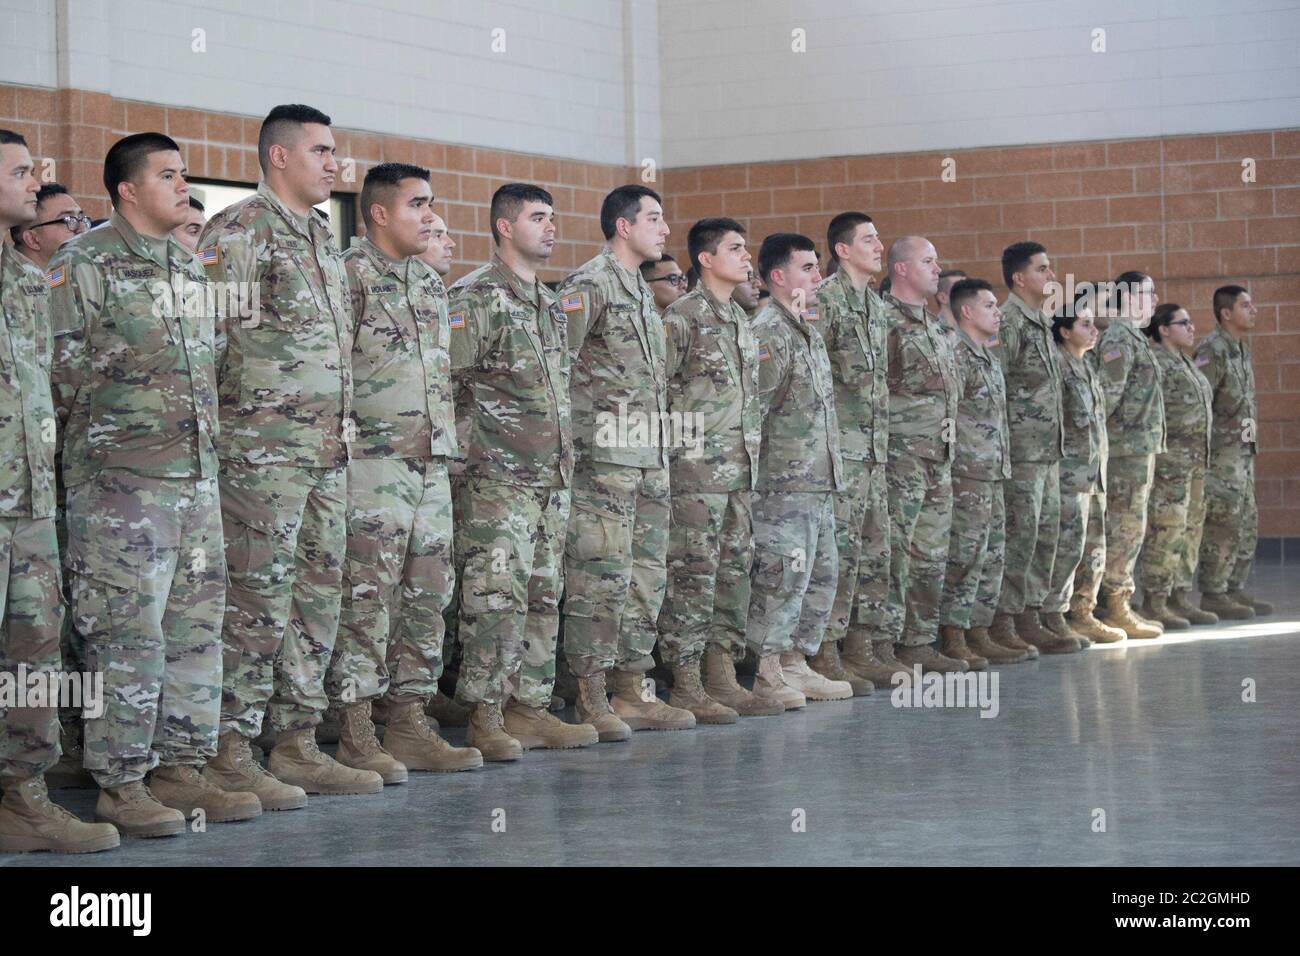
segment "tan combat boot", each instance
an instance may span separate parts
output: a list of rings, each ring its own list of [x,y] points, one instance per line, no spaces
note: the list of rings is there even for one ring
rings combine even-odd
[[[1141,609],[1142,616],[1160,623],[1166,631],[1190,629],[1191,624],[1189,620],[1177,614],[1168,604],[1167,594],[1148,591],[1144,595],[1144,599]]]
[[[434,719],[437,727],[467,727],[470,714],[470,708],[456,701],[439,690],[427,703],[425,709],[426,716]]]
[[[669,697],[669,705],[691,711],[699,724],[731,724],[737,722],[739,715],[737,711],[713,698],[707,692],[701,682],[700,659],[693,659],[672,664],[670,668],[673,684]]]
[[[316,727],[316,738],[319,744],[333,744],[338,742],[342,731],[342,724],[341,705],[331,702],[321,716],[321,721]],[[269,753],[274,746],[275,741],[273,735],[269,740],[263,741],[261,737],[257,742],[264,752]]]
[[[96,787],[93,776],[83,766],[84,752],[76,732],[60,725],[60,744],[61,754],[57,763],[44,774],[45,786],[49,789],[92,789]]]
[[[1201,599],[1200,606],[1203,611],[1213,613],[1221,620],[1248,620],[1255,618],[1255,613],[1252,607],[1247,605],[1238,603],[1224,593],[1213,594],[1209,593],[1203,593]]]
[[[383,741],[384,748],[409,771],[454,772],[480,768],[483,763],[483,755],[475,747],[456,747],[441,737],[430,727],[423,700],[417,698],[389,702],[386,729]]]
[[[266,771],[252,756],[250,740],[236,733],[228,731],[221,734],[218,741],[218,754],[204,768],[203,775],[210,783],[228,792],[243,792],[255,794],[264,812],[298,809],[306,806],[307,794],[302,788],[285,783]]]
[[[871,645],[874,656],[880,661],[889,672],[891,676],[899,671],[912,675],[911,665],[904,663],[898,656],[898,651],[902,645],[891,640],[872,640]],[[890,686],[894,686],[891,679]]]
[[[1120,592],[1102,594],[1102,620],[1107,623],[1124,631],[1128,639],[1157,639],[1163,631],[1161,627],[1145,624],[1133,614],[1126,595]]]
[[[371,770],[349,767],[322,753],[316,743],[314,728],[287,730],[280,733],[268,761],[269,771],[281,781],[301,787],[307,794],[338,795],[362,795],[382,792],[385,780],[379,773]],[[340,750],[348,730],[345,713],[344,735],[340,739]]]
[[[993,641],[988,628],[984,627],[972,627],[965,632],[965,639],[967,647],[979,656],[984,658],[991,664],[1010,664],[1023,662],[1028,659],[1027,653],[1001,646]]]
[[[999,646],[1012,650],[1020,651],[1026,654],[1028,660],[1038,659],[1040,653],[1037,647],[1022,640],[1016,628],[1014,617],[1008,613],[997,611],[989,631],[990,637]]]
[[[366,700],[341,706],[341,729],[335,760],[344,767],[359,771],[371,771],[379,775],[386,785],[400,784],[408,780],[407,768],[382,746],[375,733],[375,726],[371,719],[371,700]]]
[[[831,681],[848,682],[855,696],[869,696],[874,690],[874,685],[870,679],[861,676],[846,667],[840,657],[837,642],[824,639],[816,654],[808,660],[809,668]]]
[[[143,781],[135,781],[120,786],[101,789],[95,808],[96,820],[114,825],[121,834],[134,837],[147,838],[179,835],[186,830],[186,818],[180,811],[162,805],[150,792]]]
[[[1037,608],[1026,607],[1025,610],[1015,616],[1015,631],[1023,641],[1038,648],[1042,654],[1060,654],[1076,652],[1081,649],[1078,641],[1071,638],[1062,638],[1043,627]]]
[[[724,704],[742,716],[772,716],[783,714],[786,708],[781,701],[762,697],[743,687],[737,682],[734,659],[728,649],[716,644],[708,644],[704,652],[704,690],[711,698]]]
[[[784,677],[780,654],[776,652],[759,656],[758,667],[753,686],[755,697],[780,702],[785,710],[803,708],[807,702],[804,694],[788,683]]]
[[[43,778],[38,776],[7,785],[0,803],[0,853],[19,853],[43,851],[72,854],[96,852],[114,848],[120,845],[120,837],[115,827],[108,823],[85,823],[65,809],[51,802]]]
[[[1040,612],[1040,620],[1044,628],[1058,637],[1075,641],[1081,649],[1085,649],[1093,643],[1090,638],[1074,629],[1066,619],[1064,613],[1058,612]]]
[[[150,775],[149,788],[157,802],[181,812],[187,820],[192,819],[196,810],[202,810],[207,822],[231,822],[245,820],[262,815],[261,801],[253,793],[241,791],[226,791],[216,786],[195,767],[186,765],[158,766]]]
[[[591,724],[567,724],[550,712],[549,707],[531,707],[513,698],[504,707],[503,722],[505,731],[517,740],[524,749],[572,749],[584,747],[597,743],[599,739],[598,732]]]
[[[1265,616],[1270,615],[1275,611],[1272,604],[1253,597],[1242,590],[1228,590],[1227,595],[1228,599],[1240,605],[1250,608],[1256,616]]]
[[[653,681],[645,677],[642,672],[621,670],[616,668],[612,671],[613,693],[610,705],[614,714],[635,732],[640,730],[665,731],[692,729],[696,726],[695,715],[688,710],[667,705],[655,697]]]
[[[588,677],[575,677],[576,685],[575,710],[580,721],[595,727],[600,742],[619,742],[631,739],[632,729],[611,711],[605,680],[605,671]]]
[[[523,753],[523,745],[505,731],[500,704],[482,701],[475,704],[472,709],[465,738],[466,744],[480,750],[484,761],[511,761],[519,759]]]
[[[797,649],[780,654],[782,677],[786,684],[798,691],[808,700],[825,701],[850,699],[854,696],[852,687],[847,681],[831,680],[810,668],[806,656]]]
[[[1172,593],[1169,603],[1169,607],[1182,617],[1186,619],[1193,625],[1210,625],[1218,623],[1219,619],[1217,615],[1207,612],[1192,605],[1188,599],[1188,593],[1186,589],[1175,589]]]
[[[839,655],[841,665],[845,670],[871,682],[874,687],[893,687],[892,678],[895,672],[907,670],[902,665],[893,660],[893,643],[888,641],[873,642],[869,638],[867,631],[850,627],[849,631],[843,639]],[[883,660],[876,652],[877,644],[887,651],[890,661]]]
[[[938,651],[933,644],[923,644],[921,645],[899,645],[896,652],[897,658],[911,674],[914,665],[920,665],[923,673],[963,673],[971,669],[965,660],[946,656]]]
[[[969,647],[965,638],[966,630],[953,626],[940,626],[940,652],[943,656],[953,659],[965,661],[971,671],[986,670],[990,663],[989,659],[979,654]]]
[[[1078,605],[1071,608],[1069,615],[1069,623],[1074,632],[1087,638],[1094,643],[1112,643],[1124,640],[1126,636],[1123,630],[1109,626],[1097,619],[1093,614],[1092,609]]]

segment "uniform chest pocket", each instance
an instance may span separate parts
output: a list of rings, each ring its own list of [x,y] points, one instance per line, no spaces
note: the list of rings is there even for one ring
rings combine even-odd
[[[538,346],[531,329],[526,325],[524,320],[512,319],[502,328],[497,347],[486,360],[489,370],[508,378],[523,389],[534,389],[542,381],[543,373]]]
[[[97,337],[97,350],[101,354],[123,344],[134,356],[151,356],[163,351],[171,345],[179,317],[165,318],[165,313],[170,310],[170,302],[162,298],[140,293],[118,301],[116,307],[104,309],[100,322],[101,335]]]
[[[941,379],[941,369],[936,357],[930,350],[914,340],[909,340],[903,343],[901,351],[904,378],[918,385],[932,385]]]

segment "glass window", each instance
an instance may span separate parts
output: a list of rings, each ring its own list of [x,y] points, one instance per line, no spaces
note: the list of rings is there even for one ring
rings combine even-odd
[[[257,189],[254,185],[223,182],[192,177],[188,181],[192,194],[205,206],[205,215],[210,217],[239,201],[253,194]],[[355,206],[353,194],[333,194],[329,199],[315,206],[329,217],[331,231],[339,248],[345,250],[350,246],[355,230]]]

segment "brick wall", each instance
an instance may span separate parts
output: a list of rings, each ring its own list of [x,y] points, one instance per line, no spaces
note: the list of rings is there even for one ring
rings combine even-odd
[[[687,227],[701,217],[727,214],[746,225],[754,253],[764,235],[794,230],[814,238],[824,256],[825,230],[832,215],[850,208],[873,216],[886,243],[902,235],[921,234],[931,238],[946,266],[959,268],[1001,286],[1000,253],[1010,242],[1030,238],[1046,244],[1060,279],[1073,272],[1077,281],[1112,278],[1134,267],[1153,274],[1161,299],[1187,306],[1201,335],[1213,328],[1212,289],[1231,280],[1247,287],[1261,310],[1253,344],[1261,417],[1258,480],[1261,536],[1300,535],[1300,129],[1267,132],[804,160],[671,169],[662,177],[667,216],[674,230],[669,249],[684,264]],[[1255,182],[1243,183],[1242,159],[1255,160]],[[955,159],[955,182],[941,180],[943,160]]]

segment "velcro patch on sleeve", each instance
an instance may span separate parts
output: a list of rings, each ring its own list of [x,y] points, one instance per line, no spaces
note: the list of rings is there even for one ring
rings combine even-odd
[[[45,277],[48,289],[53,289],[62,285],[66,280],[66,273],[64,267],[59,267],[46,273]]]
[[[1199,368],[1207,365],[1211,362],[1210,355],[1206,354],[1196,357],[1194,360],[1194,365]]]
[[[766,344],[760,344],[758,351],[758,361],[768,361],[771,357],[771,352]]]
[[[819,320],[819,309],[816,304],[802,310],[802,317],[807,321],[814,322]]]
[[[1105,362],[1109,362],[1119,358],[1122,356],[1122,351],[1118,349],[1113,349],[1103,354],[1103,359]]]
[[[564,314],[585,309],[585,296],[581,293],[575,293],[563,297],[561,300],[561,307]]]
[[[220,260],[219,247],[213,246],[200,250],[197,254],[200,263],[205,267],[212,267],[218,265]]]
[[[465,326],[465,316],[463,312],[456,312],[449,315],[449,327],[452,329],[463,329]]]

